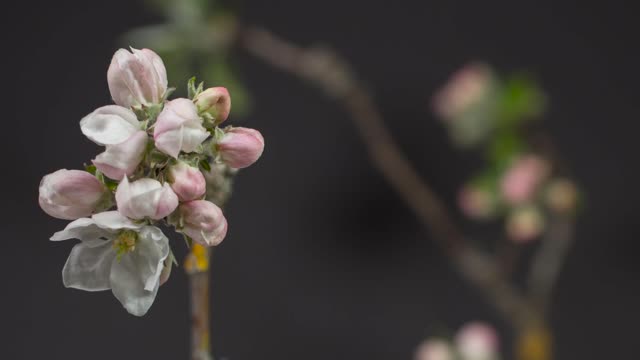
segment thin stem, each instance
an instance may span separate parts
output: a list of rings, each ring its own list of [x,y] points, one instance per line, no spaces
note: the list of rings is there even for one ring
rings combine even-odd
[[[370,158],[373,164],[415,213],[449,257],[454,265],[465,278],[481,289],[503,315],[517,327],[523,327],[538,317],[535,310],[524,297],[503,278],[493,259],[474,248],[468,246],[468,242],[450,218],[445,207],[432,189],[423,181],[395,143],[370,95],[355,78],[349,66],[332,51],[325,48],[316,48],[304,49],[291,44],[262,29],[248,28],[243,31],[240,38],[242,46],[252,54],[277,68],[300,77],[316,85],[333,97],[341,101],[349,112],[359,134],[368,150]]]
[[[193,244],[187,257],[185,263],[185,268],[189,278],[191,311],[191,324],[192,328],[191,335],[191,360],[214,360],[211,353],[210,336],[210,288],[209,284],[210,276],[210,269],[209,265],[210,255],[210,250],[198,244]]]
[[[549,305],[551,294],[559,275],[567,254],[573,242],[573,219],[568,217],[560,217],[554,219],[542,240],[539,248],[532,261],[528,284],[530,295],[535,303],[544,313],[548,312]]]

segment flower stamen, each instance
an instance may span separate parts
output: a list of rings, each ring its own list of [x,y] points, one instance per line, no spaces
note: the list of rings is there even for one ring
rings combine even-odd
[[[134,251],[135,249],[136,242],[138,238],[138,234],[134,231],[130,230],[123,230],[113,242],[113,247],[117,252],[117,257],[119,261],[123,254]]]

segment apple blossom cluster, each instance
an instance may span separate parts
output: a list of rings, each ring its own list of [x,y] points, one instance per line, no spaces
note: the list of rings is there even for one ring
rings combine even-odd
[[[458,202],[461,209],[468,217],[478,220],[488,220],[503,216],[506,236],[516,242],[526,242],[536,239],[545,229],[549,214],[569,214],[575,210],[578,200],[578,192],[575,185],[555,168],[550,158],[530,144],[528,136],[532,129],[527,124],[544,112],[544,95],[532,81],[521,75],[500,79],[488,65],[480,63],[471,63],[455,73],[443,88],[435,95],[433,104],[435,111],[444,121],[454,143],[466,148],[479,148],[485,155],[485,168],[464,185],[459,191]]]
[[[480,322],[471,322],[462,326],[456,333],[452,340],[439,337],[429,338],[420,344],[415,353],[414,360],[500,360],[499,343],[499,338],[496,332],[490,325]]]
[[[81,241],[74,246],[62,272],[64,286],[89,291],[110,290],[130,314],[143,316],[153,303],[160,286],[168,279],[174,259],[168,239],[157,225],[169,225],[184,236],[188,244],[194,242],[204,246],[216,246],[222,242],[227,232],[227,222],[217,202],[222,201],[220,193],[229,193],[230,179],[238,169],[250,166],[261,156],[264,146],[262,134],[253,129],[220,125],[228,118],[231,106],[230,94],[224,87],[203,88],[203,84],[195,85],[195,78],[188,82],[188,98],[167,99],[174,89],[168,87],[167,75],[162,59],[150,49],[120,49],[114,54],[107,73],[108,86],[115,105],[106,105],[85,116],[79,123],[82,133],[104,149],[85,170],[59,170],[43,177],[39,189],[39,204],[46,213],[53,217],[73,221],[51,237],[52,242],[77,238]]]

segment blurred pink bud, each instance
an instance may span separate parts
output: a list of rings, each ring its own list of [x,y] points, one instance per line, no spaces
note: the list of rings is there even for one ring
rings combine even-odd
[[[105,151],[99,155],[92,161],[96,168],[108,177],[115,180],[120,180],[123,176],[132,174],[142,160],[145,152],[148,139],[147,133],[141,130],[134,132],[128,139],[121,143],[113,145],[107,145]]]
[[[264,147],[264,139],[260,132],[249,128],[237,127],[227,130],[224,136],[217,142],[217,148],[220,154],[222,161],[233,168],[244,168],[249,166],[259,159],[262,154]]]
[[[457,333],[455,337],[455,343],[458,351],[462,358],[466,360],[496,360],[499,356],[499,342],[498,335],[492,327],[484,323],[478,322],[472,322],[464,325]]]
[[[220,124],[226,120],[231,110],[231,101],[229,93],[225,87],[213,87],[205,90],[194,98],[195,103],[199,112],[206,112],[213,116],[215,120],[215,124]]]
[[[89,216],[94,213],[99,206],[103,203],[107,188],[94,176],[86,171],[61,169],[44,177],[41,181],[39,189],[39,203],[42,209],[48,214],[53,217],[62,219],[71,220]]]
[[[109,89],[114,102],[119,105],[128,108],[151,104],[158,104],[162,102],[168,85],[166,70],[161,58],[154,52],[148,49],[144,49],[140,50],[131,48],[131,52],[124,49],[120,49],[114,54],[107,74]]]
[[[196,200],[184,203],[179,206],[179,211],[182,218],[182,223],[183,227],[181,231],[190,237],[196,242],[204,246],[215,246],[221,243],[226,235],[227,231],[227,222],[220,208],[211,202],[204,200]]]
[[[550,172],[550,165],[546,160],[536,155],[525,155],[515,160],[509,169],[505,173],[502,178],[500,186],[502,195],[506,202],[512,204],[517,204],[525,202],[531,199],[534,195],[540,184],[546,179]]]
[[[487,190],[479,186],[471,185],[465,185],[460,191],[458,195],[458,202],[460,207],[464,214],[473,219],[487,219],[495,214],[496,206],[496,200],[494,194]]]
[[[417,349],[414,358],[416,360],[455,360],[454,352],[451,346],[447,341],[441,339],[437,339],[429,339],[423,342]]]
[[[507,235],[513,242],[524,243],[529,242],[536,239],[542,232],[545,226],[545,222],[541,212],[536,206],[524,206],[513,210],[508,216],[506,222],[506,229]]]
[[[206,188],[206,182],[203,174],[198,168],[190,166],[181,161],[176,164],[171,166],[168,171],[168,179],[174,192],[182,202],[194,200],[201,198],[205,194]]]
[[[452,119],[469,109],[469,107],[481,101],[491,89],[493,80],[493,76],[490,69],[487,65],[480,63],[472,63],[466,65],[452,75],[445,86],[435,95],[433,107],[438,115],[447,120]]]
[[[166,103],[155,124],[154,131],[155,144],[158,149],[176,159],[181,151],[188,153],[196,151],[198,147],[210,134],[203,126],[195,105],[190,99],[179,98]]]
[[[546,190],[545,199],[547,206],[551,209],[559,213],[569,213],[575,210],[578,200],[578,191],[575,185],[569,179],[554,179],[548,186]]]
[[[117,188],[115,196],[118,210],[121,214],[132,219],[141,219],[148,218],[156,220],[166,217],[174,211],[178,205],[178,198],[171,188],[168,183],[162,184],[157,180],[146,178],[141,179],[130,183],[125,175]]]

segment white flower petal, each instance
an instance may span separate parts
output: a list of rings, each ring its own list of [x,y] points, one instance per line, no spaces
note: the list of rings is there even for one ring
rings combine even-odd
[[[93,161],[94,165],[109,178],[116,180],[121,180],[124,175],[131,175],[141,161],[145,150],[148,139],[146,132],[142,131],[137,131],[123,143],[107,146],[106,151],[98,155]]]
[[[128,312],[137,316],[141,316],[145,314],[153,303],[159,287],[159,278],[162,271],[163,261],[168,257],[169,251],[168,240],[157,227],[146,226],[140,230],[135,251],[123,255],[120,260],[114,259],[110,279],[111,287],[115,297],[119,300]]]
[[[104,238],[111,238],[112,234],[108,231],[97,226],[94,220],[90,218],[80,218],[68,224],[64,230],[56,232],[49,240],[58,241],[72,239],[79,239],[83,241],[89,241]]]
[[[128,139],[134,133],[139,130],[140,125],[134,112],[126,108],[115,105],[108,105],[98,109],[83,118],[80,122],[82,133],[91,140],[100,145],[113,145],[121,143]]]
[[[102,228],[111,230],[128,229],[139,229],[143,226],[137,224],[133,222],[129,219],[121,214],[117,211],[109,211],[95,214],[92,217],[96,225]]]
[[[64,287],[69,287],[87,291],[100,291],[110,289],[110,273],[113,260],[116,256],[116,252],[112,247],[112,242],[100,240],[100,244],[83,242],[74,246],[62,271]]]
[[[119,212],[128,217],[134,219],[142,219],[146,217],[157,219],[163,218],[173,212],[178,205],[178,199],[168,183],[162,184],[157,180],[145,178],[130,183],[125,177],[118,187],[115,197]]]
[[[155,145],[158,149],[174,158],[177,158],[182,147],[183,137],[183,128],[182,126],[177,129],[168,131],[156,136],[155,139]]]
[[[188,153],[196,151],[197,147],[206,139],[211,135],[206,130],[205,128],[198,123],[190,122],[188,125],[183,127],[182,136],[182,145],[181,150]]]

